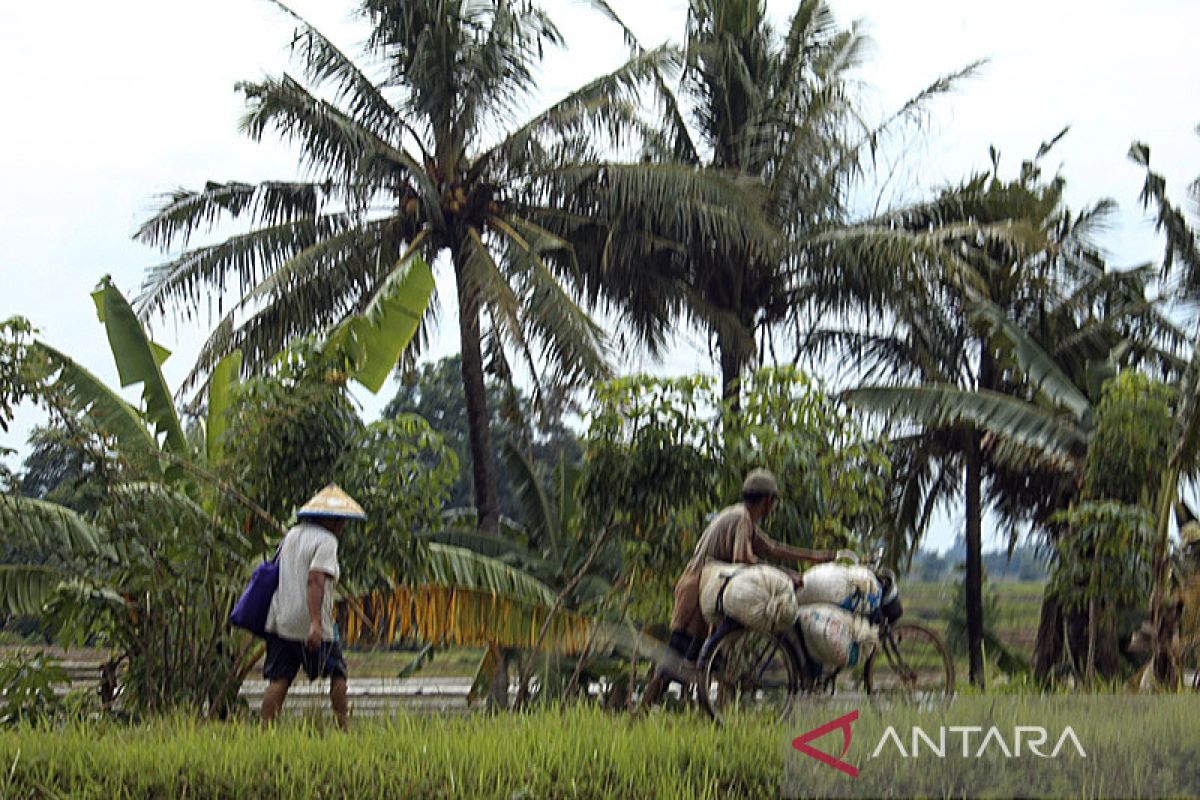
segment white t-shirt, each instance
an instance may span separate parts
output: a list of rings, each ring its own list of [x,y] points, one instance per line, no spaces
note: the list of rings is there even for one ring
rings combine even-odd
[[[340,574],[337,556],[338,540],[329,530],[312,522],[302,521],[286,533],[279,554],[279,582],[268,612],[266,630],[284,639],[302,641],[307,638],[310,624],[307,602],[307,582],[309,572],[314,570],[327,574],[321,614],[323,638],[327,641],[334,640],[333,607],[334,586]]]

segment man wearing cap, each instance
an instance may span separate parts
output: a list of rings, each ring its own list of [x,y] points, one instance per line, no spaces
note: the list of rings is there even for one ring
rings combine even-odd
[[[322,677],[330,677],[330,700],[339,728],[348,729],[346,666],[333,624],[333,590],[340,573],[338,561],[338,538],[348,520],[364,520],[366,516],[361,507],[338,486],[330,483],[297,512],[298,523],[287,532],[278,552],[279,582],[268,612],[266,650],[263,674],[269,684],[263,698],[261,717],[264,728],[273,722],[299,669],[303,667],[310,680]]]
[[[693,555],[675,586],[675,603],[671,621],[669,647],[681,660],[695,662],[708,631],[700,606],[700,579],[703,566],[710,560],[732,563],[755,564],[760,557],[783,561],[817,563],[835,560],[836,554],[830,551],[817,551],[794,547],[774,541],[756,526],[774,509],[779,496],[778,482],[770,470],[754,469],[745,478],[742,491],[742,501],[721,511],[706,528],[698,541]],[[667,669],[659,668],[643,696],[643,705],[655,704],[670,681],[680,679]],[[801,579],[797,573],[794,578],[799,586]]]

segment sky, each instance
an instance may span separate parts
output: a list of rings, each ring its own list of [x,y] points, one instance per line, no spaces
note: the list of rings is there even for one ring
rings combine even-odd
[[[121,0],[113,4],[68,0],[63,3],[8,3],[0,17],[0,106],[6,111],[0,137],[0,319],[23,314],[39,328],[42,338],[113,384],[117,377],[88,293],[106,273],[132,298],[146,269],[168,257],[131,239],[163,193],[178,187],[200,188],[206,180],[290,179],[299,176],[294,149],[274,139],[253,142],[237,129],[245,105],[234,84],[285,71],[294,25],[268,0]],[[1169,191],[1182,202],[1187,184],[1200,176],[1200,76],[1194,51],[1200,4],[1191,0],[1012,1],[1002,4],[940,0],[831,0],[840,22],[859,25],[873,41],[868,60],[858,72],[868,118],[880,119],[938,76],[986,58],[980,73],[930,105],[924,128],[892,143],[873,182],[859,190],[865,208],[876,195],[895,202],[915,200],[989,166],[988,145],[997,147],[1008,176],[1046,140],[1068,125],[1071,131],[1043,165],[1067,178],[1067,202],[1078,207],[1109,197],[1121,208],[1101,242],[1117,267],[1159,260],[1162,246],[1137,198],[1143,175],[1125,155],[1134,139],[1150,143],[1154,168],[1167,176]],[[567,40],[565,50],[548,54],[530,114],[593,77],[616,68],[627,57],[618,30],[579,0],[544,0]],[[609,0],[646,46],[680,40],[685,23],[685,0]],[[294,0],[293,8],[351,54],[366,36],[349,0]],[[175,352],[163,369],[171,386],[186,374],[210,322],[203,313],[198,321],[156,320],[154,338]],[[714,370],[702,335],[684,331],[662,362],[627,354],[619,369],[672,374]],[[443,269],[441,326],[429,356],[456,353],[456,316]],[[39,414],[23,407],[0,445],[20,449]],[[929,538],[935,548],[951,544],[956,524],[950,517]],[[793,0],[768,0],[769,13],[782,26],[795,6]],[[392,391],[386,386],[377,398],[362,396],[364,414],[375,416]]]

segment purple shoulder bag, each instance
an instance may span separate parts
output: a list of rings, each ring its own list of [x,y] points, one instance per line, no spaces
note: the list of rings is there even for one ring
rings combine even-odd
[[[262,638],[266,637],[266,624],[271,602],[279,582],[278,549],[275,555],[270,561],[265,561],[255,569],[246,588],[235,605],[229,619],[231,625],[245,629],[255,636]]]

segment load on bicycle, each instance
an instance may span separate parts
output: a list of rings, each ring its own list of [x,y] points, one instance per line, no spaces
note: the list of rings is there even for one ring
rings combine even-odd
[[[894,573],[879,566],[880,552],[870,565],[858,565],[854,553],[803,550],[774,542],[755,526],[773,509],[779,494],[776,478],[765,470],[754,470],[745,478],[742,502],[721,512],[706,529],[675,588],[670,647],[683,667],[660,667],[647,689],[642,704],[655,703],[671,679],[695,687],[701,703],[718,719],[729,704],[763,706],[785,713],[796,693],[831,687],[841,671],[861,666],[862,688],[868,691],[925,691],[949,693],[953,686],[953,665],[938,635],[919,625],[896,623],[903,611]],[[802,576],[781,568],[757,563],[759,557],[818,563]],[[832,563],[840,557],[856,563]]]

